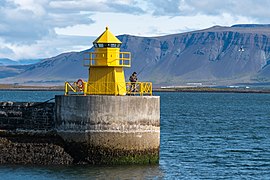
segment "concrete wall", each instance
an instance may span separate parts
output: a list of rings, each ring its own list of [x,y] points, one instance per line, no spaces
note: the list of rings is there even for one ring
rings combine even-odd
[[[104,96],[98,95],[100,96],[56,96],[56,128],[63,130],[74,130],[78,131],[93,130],[114,130],[118,131],[137,130],[141,129],[156,131],[154,130],[159,130],[160,116],[159,96]]]
[[[50,130],[54,128],[54,103],[24,102],[0,102],[0,129],[11,130],[19,129],[30,130]]]
[[[88,157],[100,157],[97,159],[90,159],[91,162],[95,163],[99,162],[108,163],[108,159],[103,159],[109,156],[110,162],[115,161],[122,161],[124,158],[127,162],[127,156],[132,157],[136,156],[141,160],[145,159],[149,162],[158,162],[160,141],[160,98],[156,96],[107,96],[56,96],[56,129],[59,135],[66,141],[77,143],[84,143],[89,149]]]

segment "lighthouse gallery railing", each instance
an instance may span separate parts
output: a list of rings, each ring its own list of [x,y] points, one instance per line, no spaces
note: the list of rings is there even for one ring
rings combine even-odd
[[[70,91],[71,92],[76,93],[80,93],[85,95],[89,87],[91,90],[91,94],[119,95],[112,92],[117,92],[116,90],[117,88],[121,90],[125,89],[126,91],[126,95],[138,95],[142,96],[144,95],[148,95],[152,96],[152,83],[150,82],[138,82],[130,83],[132,82],[122,83],[98,83],[98,85],[97,87],[97,83],[85,82],[83,88],[78,88],[76,82],[75,82],[72,84],[68,82],[65,82],[65,95],[68,95]]]

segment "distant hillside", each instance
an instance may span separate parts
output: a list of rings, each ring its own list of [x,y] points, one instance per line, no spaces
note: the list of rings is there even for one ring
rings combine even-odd
[[[18,65],[18,62],[7,58],[0,58],[0,66],[14,65]]]
[[[19,60],[17,61],[6,58],[0,58],[0,79],[6,78],[9,77],[13,77],[18,75],[25,71],[25,70],[29,68],[29,65],[34,64],[40,62],[40,60],[32,60],[34,59],[26,60]],[[14,80],[11,80],[11,82],[12,84]],[[5,80],[4,80],[6,82],[10,82]]]
[[[26,69],[19,74],[17,76],[3,79],[0,82],[3,83],[3,80],[7,80],[10,82],[24,84],[62,84],[66,81],[70,81],[72,82],[80,78],[84,78],[88,77],[88,69],[85,67],[83,67],[83,58],[84,52],[73,52],[69,53],[64,53],[52,58],[45,59],[36,64],[28,65]]]
[[[238,24],[236,25],[231,26],[234,28],[236,27],[247,28],[270,28],[270,24]]]
[[[0,66],[4,66],[15,65],[25,65],[34,64],[39,62],[42,60],[36,59],[25,59],[19,60],[17,61],[6,58],[0,58]]]
[[[191,32],[151,38],[146,38],[130,36],[121,36],[120,38],[123,42],[123,50],[131,51],[133,55],[133,65],[129,72],[140,69],[145,66],[140,78],[146,80],[153,80],[156,84],[173,85],[183,85],[187,83],[198,82],[205,84],[227,85],[239,83],[255,83],[263,81],[270,81],[269,71],[270,49],[270,30],[269,26],[263,27],[251,26],[248,28],[245,26],[236,25],[235,27],[225,27],[217,26],[203,30]]]
[[[157,37],[141,37],[126,35],[118,36],[123,43],[121,47],[121,51],[128,51],[132,53],[132,67],[125,69],[126,74],[126,78],[134,71],[139,72],[139,79],[145,81],[152,81],[156,85],[184,85],[188,83],[202,83],[208,85],[230,85],[240,83],[265,83],[270,82],[270,25],[236,25],[229,27],[215,26],[207,29],[196,31]],[[1,82],[5,81],[21,83],[62,83],[65,81],[74,81],[79,78],[87,79],[88,75],[88,68],[82,66],[85,51],[66,53],[54,57],[43,60],[22,70],[16,76],[1,80]]]
[[[29,66],[25,65],[14,65],[10,66],[0,66],[0,80],[4,83],[14,83],[15,81],[15,79],[13,77],[18,75],[25,71],[25,70],[29,68]],[[12,77],[12,80],[11,81],[7,81],[7,79],[3,79],[8,77]]]

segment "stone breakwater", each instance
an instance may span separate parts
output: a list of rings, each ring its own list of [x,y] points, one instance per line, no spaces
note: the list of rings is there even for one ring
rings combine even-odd
[[[0,102],[0,129],[3,130],[36,130],[40,131],[41,130],[46,131],[54,129],[55,125],[54,115],[55,111],[55,103],[51,103],[29,102]]]
[[[76,154],[75,148],[74,151],[70,150],[69,145],[59,136],[55,130],[55,103],[27,102],[0,102],[0,164],[34,164],[47,165],[62,164],[67,165],[77,163],[84,160],[82,159],[77,160],[72,157],[77,155]]]
[[[145,164],[159,163],[159,147],[160,135],[159,118],[160,114],[159,105],[159,97],[125,97],[103,96],[56,96],[56,103],[49,103],[29,102],[25,103],[15,102],[0,102],[0,164],[39,164],[43,165],[64,164]]]
[[[50,165],[63,164],[65,165],[72,164],[74,160],[71,155],[66,152],[64,148],[64,143],[58,138],[49,134],[42,134],[21,132],[15,131],[16,132],[6,131],[1,131],[0,136],[0,164],[35,164]]]

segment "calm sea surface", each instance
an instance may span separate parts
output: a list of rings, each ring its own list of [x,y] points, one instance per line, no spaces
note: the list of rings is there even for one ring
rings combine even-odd
[[[161,136],[160,159],[159,165],[139,166],[50,166],[0,166],[0,179],[270,179],[270,94],[244,94],[222,93],[154,93],[161,97]],[[37,91],[31,92],[23,91],[19,92],[15,91],[10,92],[4,91],[0,91],[0,101],[40,101],[42,102],[54,97],[55,94],[63,94],[63,92]]]

